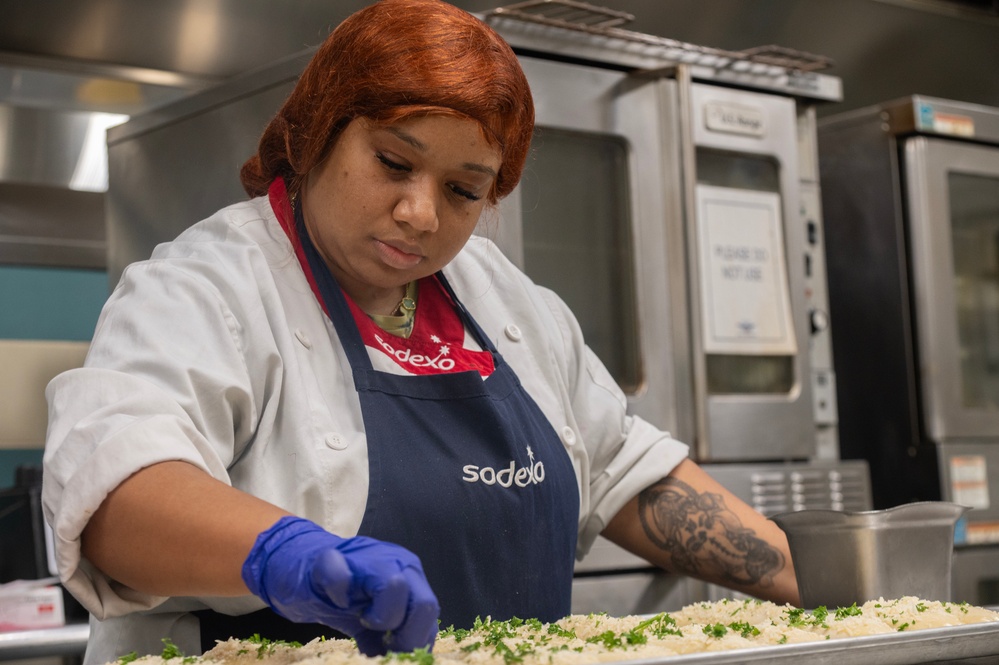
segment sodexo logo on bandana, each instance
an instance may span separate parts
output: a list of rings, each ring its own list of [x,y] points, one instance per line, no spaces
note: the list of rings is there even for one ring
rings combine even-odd
[[[508,466],[497,469],[488,466],[482,467],[471,465],[464,465],[462,479],[466,482],[473,483],[480,482],[486,485],[498,485],[507,488],[514,486],[522,487],[543,482],[546,475],[542,461],[535,462],[533,450],[528,445],[527,450],[530,462],[528,466],[517,467],[515,460],[511,460]]]
[[[441,346],[436,357],[412,353],[408,348],[397,349],[376,333],[375,339],[387,354],[395,358],[398,363],[402,365],[409,364],[419,368],[431,367],[445,371],[451,371],[455,365],[455,360],[446,357],[451,350],[447,344]]]

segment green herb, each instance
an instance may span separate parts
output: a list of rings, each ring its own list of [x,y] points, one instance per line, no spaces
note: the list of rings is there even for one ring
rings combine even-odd
[[[450,636],[454,638],[455,642],[460,642],[472,634],[472,631],[468,629],[456,629],[453,624],[450,626],[438,632],[441,638]]]
[[[254,633],[251,637],[247,638],[247,642],[257,645],[257,658],[262,659],[273,652],[276,647],[281,646],[292,648],[300,648],[302,644],[294,641],[272,640],[263,637],[258,633]]]
[[[510,665],[514,663],[519,663],[523,661],[523,657],[513,650],[505,643],[499,640],[495,645],[494,655],[497,655],[501,656],[506,664]]]
[[[667,613],[664,612],[643,621],[636,626],[631,632],[643,632],[647,629],[651,630],[652,634],[656,637],[661,639],[668,635],[682,636],[681,632],[678,628],[675,619]]]
[[[623,647],[624,645],[622,638],[616,634],[611,629],[598,635],[586,639],[586,643],[601,644],[607,649],[610,650]]]
[[[897,630],[900,632],[904,631],[910,624],[907,622],[899,626]]]
[[[482,646],[482,641],[476,641],[476,642],[460,647],[460,650],[463,652],[468,653],[476,651]]]
[[[788,625],[795,627],[801,627],[807,625],[805,610],[800,608],[789,608],[785,613]]]
[[[391,660],[416,663],[418,665],[431,665],[435,662],[433,654],[426,648],[417,648],[410,652],[389,652],[383,660],[383,662],[387,662]]]
[[[179,657],[183,659],[184,653],[168,638],[162,638],[161,642],[165,645],[161,655],[162,660],[168,660]]]
[[[722,638],[728,631],[725,625],[720,623],[705,625],[702,630],[704,634],[717,638]]]
[[[738,632],[741,636],[745,638],[758,636],[760,634],[760,630],[747,622],[733,622],[728,625],[729,628],[735,632]]]
[[[123,655],[116,660],[122,665],[126,665],[138,659],[138,655],[136,651],[129,652],[130,653]]]
[[[548,625],[548,634],[553,635],[568,639],[575,639],[576,635],[574,631],[563,628],[555,622]]]
[[[780,644],[786,644],[788,640],[787,635],[781,635],[777,643]]]
[[[835,620],[842,620],[850,616],[858,616],[862,615],[862,609],[857,606],[855,602],[849,607],[841,607],[836,609],[835,614]]]

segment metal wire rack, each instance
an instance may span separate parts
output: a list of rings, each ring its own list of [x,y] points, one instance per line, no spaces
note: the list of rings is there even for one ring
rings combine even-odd
[[[635,15],[575,0],[527,0],[513,4],[496,8],[486,13],[486,18],[503,17],[635,43],[662,50],[667,57],[686,62],[695,62],[717,68],[748,69],[754,65],[773,66],[804,72],[818,71],[830,67],[834,64],[830,58],[775,45],[762,46],[740,51],[732,51],[697,45],[620,28],[633,20]]]

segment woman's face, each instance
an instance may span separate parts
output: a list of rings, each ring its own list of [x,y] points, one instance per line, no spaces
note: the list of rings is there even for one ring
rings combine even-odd
[[[353,120],[344,130],[327,158],[308,175],[302,194],[304,220],[310,236],[338,282],[362,309],[373,315],[394,309],[407,282],[435,273],[458,253],[470,236],[483,209],[501,163],[500,151],[487,143],[475,121],[442,115],[431,115],[409,119],[389,125],[379,125],[362,118]]]

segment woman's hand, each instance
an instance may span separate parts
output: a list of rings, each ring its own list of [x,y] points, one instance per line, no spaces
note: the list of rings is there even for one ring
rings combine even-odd
[[[242,568],[242,577],[248,588],[282,616],[296,622],[325,624],[355,638],[360,650],[368,656],[432,647],[437,631],[439,604],[426,579],[419,559],[411,552],[400,546],[365,537],[341,538],[304,519],[290,516],[281,519],[259,536]]]

